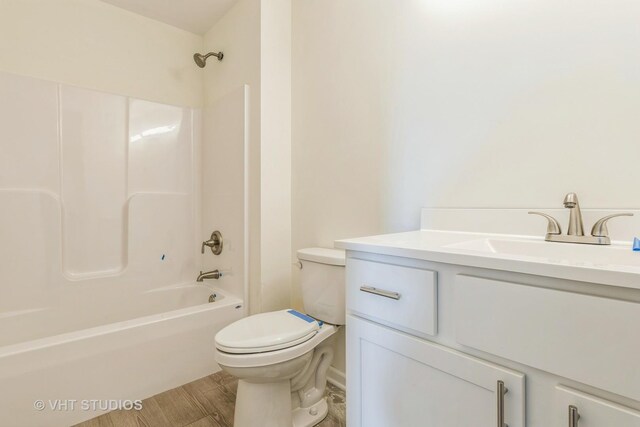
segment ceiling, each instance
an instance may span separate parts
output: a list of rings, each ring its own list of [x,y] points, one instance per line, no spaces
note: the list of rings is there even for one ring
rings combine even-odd
[[[132,12],[182,29],[190,32],[202,35],[206,33],[218,19],[219,19],[229,10],[236,0],[102,0],[102,1]]]

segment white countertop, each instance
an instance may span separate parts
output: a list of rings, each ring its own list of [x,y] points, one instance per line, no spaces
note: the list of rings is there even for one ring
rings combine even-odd
[[[335,241],[335,247],[348,250],[411,258],[435,262],[506,271],[579,281],[630,288],[640,289],[640,252],[633,252],[629,242],[614,242],[609,246],[603,246],[546,242],[540,237],[434,230],[421,230],[416,231],[341,240]]]

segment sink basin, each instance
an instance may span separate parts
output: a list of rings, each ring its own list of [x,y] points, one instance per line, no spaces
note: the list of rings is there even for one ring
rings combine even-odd
[[[445,249],[476,252],[489,255],[494,254],[514,258],[536,259],[557,264],[565,264],[611,268],[617,266],[640,268],[640,253],[632,251],[630,246],[616,244],[605,246],[547,242],[542,240],[509,238],[496,238],[492,237],[465,241],[444,246]]]

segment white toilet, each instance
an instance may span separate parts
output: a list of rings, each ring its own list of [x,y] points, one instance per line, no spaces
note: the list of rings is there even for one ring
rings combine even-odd
[[[244,318],[222,329],[216,336],[216,360],[222,369],[239,379],[235,412],[234,427],[308,427],[318,424],[328,413],[328,405],[324,396],[327,372],[333,358],[333,352],[329,338],[345,323],[345,279],[344,274],[345,254],[342,250],[322,248],[300,249],[297,254],[302,266],[300,277],[305,314],[292,310],[285,310],[258,314]]]

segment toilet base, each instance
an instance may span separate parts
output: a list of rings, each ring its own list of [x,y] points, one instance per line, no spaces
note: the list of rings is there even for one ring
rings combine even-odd
[[[312,427],[321,422],[328,415],[328,405],[326,396],[308,408],[298,407],[291,411],[291,394],[289,381],[270,383],[251,383],[242,380],[238,382],[234,427],[254,427],[258,425],[266,427],[280,427],[284,426],[301,427]]]
[[[243,380],[239,380],[238,385],[234,421],[234,427],[254,427],[259,426],[270,427],[292,426],[291,396],[290,385],[289,380],[270,383],[254,383]]]
[[[325,397],[309,408],[296,408],[292,414],[293,427],[311,427],[316,425],[322,421],[328,414],[328,409],[327,398]]]

